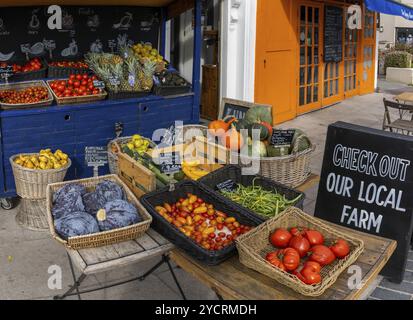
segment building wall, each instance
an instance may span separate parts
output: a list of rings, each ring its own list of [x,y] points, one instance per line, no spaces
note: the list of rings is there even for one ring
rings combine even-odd
[[[379,33],[379,44],[381,48],[382,48],[389,44],[394,46],[396,35],[396,28],[413,28],[413,21],[411,21],[399,16],[394,16],[383,14],[382,13],[380,17],[381,21],[381,25],[384,31]],[[407,5],[413,6],[413,0],[401,0],[401,2]]]

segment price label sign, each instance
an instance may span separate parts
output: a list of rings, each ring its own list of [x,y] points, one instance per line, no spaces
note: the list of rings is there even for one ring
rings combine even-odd
[[[173,153],[164,153],[160,154],[159,159],[160,169],[162,173],[167,174],[173,174],[181,171],[182,168],[181,161],[179,153],[171,152]]]
[[[118,78],[114,77],[110,77],[109,80],[110,84],[114,86],[116,86],[120,85],[120,80]]]
[[[98,89],[104,89],[105,87],[105,83],[102,81],[98,80],[94,80],[93,83],[94,87]]]
[[[85,147],[85,161],[87,166],[89,167],[93,167],[94,177],[96,177],[100,174],[98,172],[98,168],[104,166],[108,163],[108,157],[107,148],[105,147]]]
[[[270,140],[271,145],[280,147],[281,146],[289,146],[292,144],[296,130],[274,130]]]
[[[237,189],[237,185],[236,184],[233,180],[229,179],[216,185],[216,189],[221,192],[233,192]]]
[[[1,78],[6,80],[7,83],[9,77],[10,77],[14,74],[13,69],[13,67],[8,65],[9,66],[1,67],[0,70],[0,76]]]

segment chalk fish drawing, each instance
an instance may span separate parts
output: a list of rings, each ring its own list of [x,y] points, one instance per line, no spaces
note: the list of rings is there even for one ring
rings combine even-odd
[[[130,28],[132,24],[133,19],[133,15],[131,13],[127,12],[125,12],[125,14],[121,19],[119,23],[113,25],[113,28],[116,29],[121,29],[119,28],[125,29]]]
[[[30,53],[30,54],[35,55],[40,55],[44,53],[45,47],[43,43],[44,42],[38,42],[31,46],[29,45],[31,44],[22,44],[21,47],[21,51],[27,55]]]

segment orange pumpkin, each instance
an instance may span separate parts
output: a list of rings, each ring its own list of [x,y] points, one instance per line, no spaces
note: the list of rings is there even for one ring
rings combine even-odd
[[[229,124],[222,120],[216,120],[211,122],[210,123],[208,127],[209,131],[209,133],[212,135],[217,137],[221,137],[225,135],[228,130],[229,126]]]
[[[239,151],[244,145],[244,140],[242,135],[238,132],[234,126],[232,126],[230,130],[228,130],[226,134],[222,137],[222,142],[221,140],[222,145],[231,150],[232,151]]]

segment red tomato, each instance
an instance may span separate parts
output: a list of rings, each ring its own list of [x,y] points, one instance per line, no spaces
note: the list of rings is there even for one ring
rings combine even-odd
[[[74,81],[75,80],[69,79],[68,82],[69,85],[73,85]]]
[[[318,262],[312,261],[306,261],[304,264],[303,269],[307,269],[308,268],[312,270],[314,272],[320,273],[321,271],[321,266]]]
[[[322,280],[320,273],[316,272],[315,272],[309,268],[306,268],[301,271],[301,274],[304,279],[304,283],[309,284],[307,285],[312,285],[320,283]]]
[[[99,90],[98,89],[94,89],[93,92],[94,95],[98,95],[99,94]]]
[[[318,262],[321,266],[325,266],[331,264],[335,259],[336,258],[333,252],[327,247],[323,245],[317,245],[311,248],[311,254],[309,259],[312,261]]]
[[[89,90],[93,91],[94,89],[94,85],[93,84],[89,84],[88,87]]]
[[[324,243],[324,239],[323,235],[319,232],[314,230],[307,230],[306,232],[305,230],[305,235],[304,235],[308,240],[311,246],[320,245],[321,245]]]
[[[60,92],[64,92],[65,88],[65,86],[64,85],[60,85],[60,83],[57,87],[57,90]]]
[[[83,77],[81,76],[83,75],[78,74],[77,76],[76,74],[76,79],[80,81],[81,81]]]
[[[286,249],[280,250],[276,253],[278,253],[278,257],[282,262],[287,270],[290,271],[296,270],[300,263],[300,256],[298,252],[294,249],[292,248],[288,248]]]
[[[308,252],[310,248],[310,244],[308,240],[302,236],[300,235],[292,237],[289,243],[289,247],[293,248],[299,252],[300,257],[304,257]]]
[[[284,265],[280,259],[278,259],[277,254],[277,252],[270,252],[272,253],[268,253],[266,257],[266,260],[275,267],[280,269],[284,271],[286,271],[286,269]]]
[[[300,235],[304,236],[306,230],[308,229],[305,228],[299,227],[295,227],[290,229],[290,233],[294,236],[298,236]]]
[[[83,86],[87,86],[88,83],[87,80],[83,79],[81,82],[82,87]]]
[[[95,75],[94,74],[91,78],[92,81],[97,80],[97,76]]]
[[[65,89],[64,92],[65,95],[70,95],[71,94],[71,90],[69,89]]]
[[[70,81],[71,79],[73,82],[76,78],[76,75],[72,74],[69,76]]]
[[[64,80],[60,81],[59,85],[60,84],[62,86],[66,86],[66,81],[62,81]]]
[[[88,75],[87,74],[83,74],[82,77],[85,81],[86,80],[88,79]]]
[[[75,81],[74,81],[73,85],[75,88],[79,88],[81,83],[79,83],[81,82],[77,80]]]
[[[275,230],[275,231],[270,237],[270,241],[275,247],[282,248],[286,248],[288,245],[292,236],[288,231],[288,230],[280,228],[280,229]]]
[[[338,259],[343,259],[350,253],[350,249],[349,245],[347,241],[342,239],[338,239],[332,246],[330,246],[331,251],[334,253],[335,257],[340,258]]]

